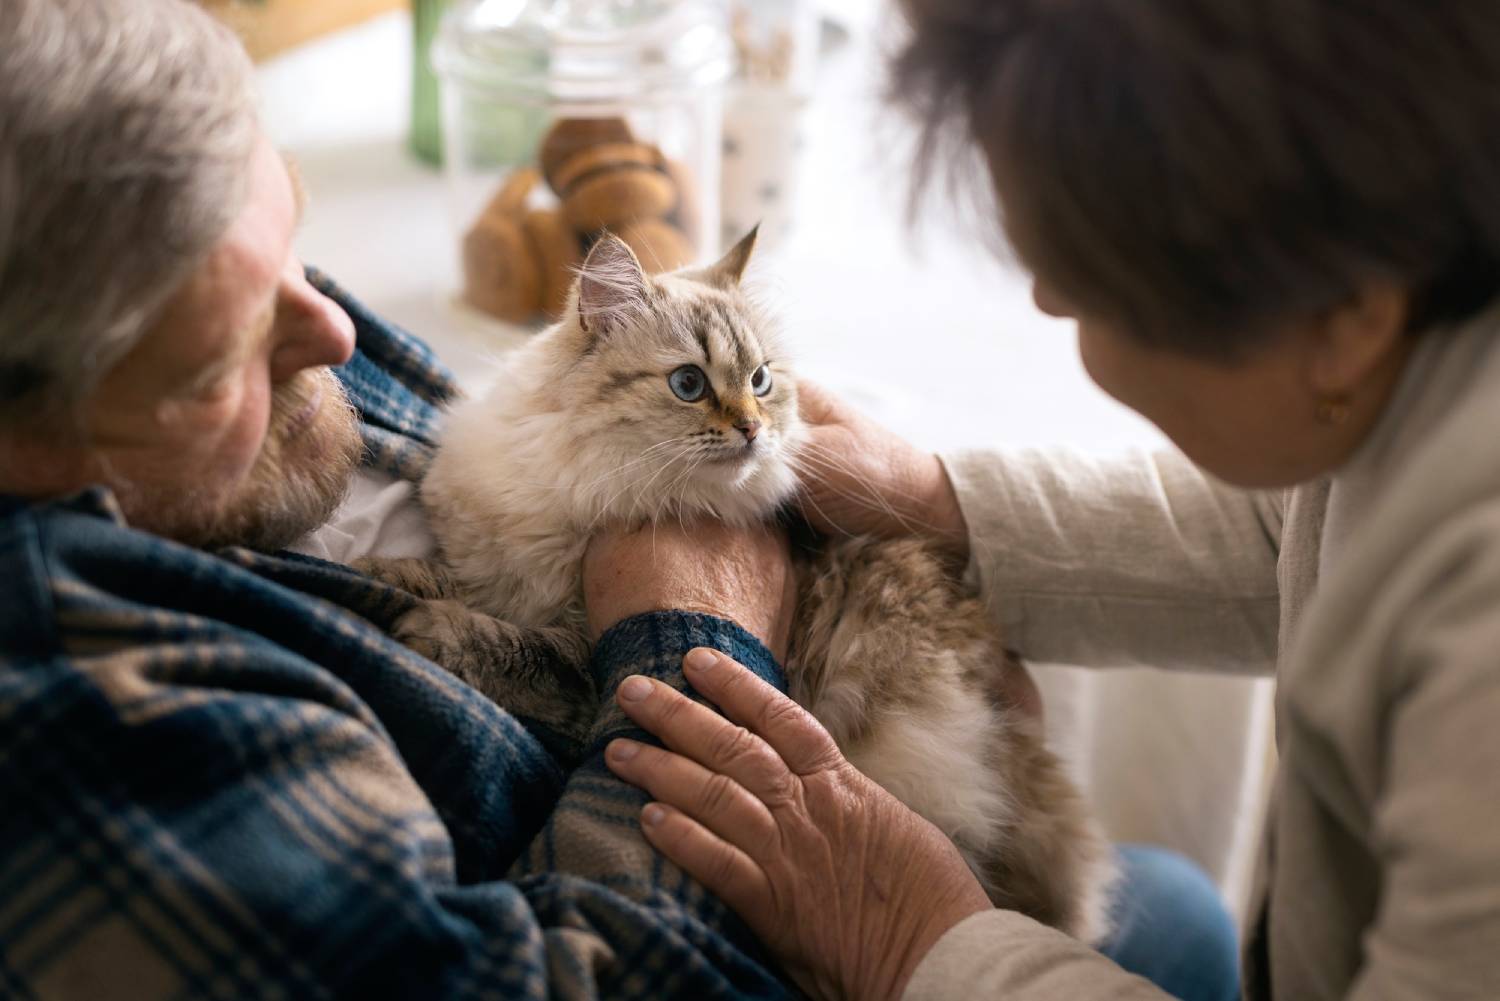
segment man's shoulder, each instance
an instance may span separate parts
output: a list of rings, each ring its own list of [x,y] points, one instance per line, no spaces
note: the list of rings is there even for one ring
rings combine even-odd
[[[146,564],[156,564],[172,544],[130,529],[113,495],[106,487],[94,486],[62,498],[35,499],[0,494],[0,572],[12,592],[26,608],[26,614],[35,614],[52,601],[52,578],[67,578],[82,573],[104,571],[123,558]],[[7,602],[7,607],[14,613],[16,602]]]
[[[502,710],[434,664],[391,640],[388,631],[419,599],[339,565],[291,553],[263,554],[240,548],[204,552],[126,525],[107,489],[94,488],[67,499],[39,502],[0,497],[0,574],[6,578],[6,600],[0,603],[0,720],[29,706],[52,705],[48,726],[83,712],[88,727],[111,730],[130,721],[146,703],[174,712],[207,699],[247,726],[273,729],[325,711],[354,719],[374,732],[442,733],[447,747],[506,745],[517,759],[541,767],[543,750]]]
[[[167,634],[183,637],[200,632],[226,647],[252,645],[319,631],[335,634],[369,631],[406,610],[412,599],[332,563],[287,554],[268,556],[241,549],[203,551],[130,527],[108,489],[96,486],[69,497],[43,501],[0,496],[0,566],[9,598],[0,609],[0,657],[11,658],[25,654],[67,658],[70,650],[97,647],[106,634],[115,645],[149,645]]]

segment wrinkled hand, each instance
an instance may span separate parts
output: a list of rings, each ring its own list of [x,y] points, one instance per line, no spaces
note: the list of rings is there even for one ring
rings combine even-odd
[[[645,788],[658,802],[645,807],[641,821],[649,841],[734,909],[777,957],[793,980],[814,998],[897,998],[924,955],[944,932],[972,914],[988,909],[991,903],[953,846],[940,832],[853,768],[810,714],[732,660],[713,651],[694,650],[685,661],[685,673],[695,689],[720,706],[737,725],[661,683],[636,676],[623,682],[616,696],[626,715],[678,753],[620,739],[607,747],[606,762],[619,777]]]
[[[825,532],[874,535],[890,538],[911,535],[927,535],[960,563],[968,561],[968,531],[954,489],[937,455],[921,450],[865,416],[823,388],[803,381],[798,386],[800,413],[809,428],[809,442],[801,452],[800,471],[805,486],[801,512],[813,526]]]
[[[796,590],[787,533],[779,527],[765,525],[736,530],[715,521],[700,521],[684,525],[672,521],[633,530],[608,530],[592,539],[583,562],[583,585],[590,632],[594,640],[616,623],[635,614],[667,610],[693,611],[730,619],[764,642],[778,660],[784,659],[795,604]]]

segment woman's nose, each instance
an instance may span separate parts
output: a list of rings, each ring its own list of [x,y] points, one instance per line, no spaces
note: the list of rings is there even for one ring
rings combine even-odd
[[[341,365],[349,359],[354,349],[355,333],[353,322],[339,306],[308,283],[300,264],[293,260],[283,274],[278,293],[274,334],[276,342],[272,357],[272,379],[280,383],[306,368]]]
[[[1064,304],[1057,295],[1039,281],[1033,281],[1032,296],[1034,303],[1041,312],[1058,319],[1067,319],[1069,315]]]

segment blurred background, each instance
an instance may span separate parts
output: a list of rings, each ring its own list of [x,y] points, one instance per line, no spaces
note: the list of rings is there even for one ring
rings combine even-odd
[[[1046,318],[1031,303],[1029,281],[979,241],[993,221],[938,199],[907,220],[911,128],[883,108],[883,58],[899,35],[887,0],[717,0],[704,5],[638,0],[204,0],[239,30],[258,61],[265,122],[276,143],[297,159],[311,201],[298,242],[302,259],[325,270],[372,308],[430,341],[466,384],[479,385],[495,359],[538,330],[555,301],[558,271],[579,258],[599,228],[629,228],[642,261],[662,267],[712,257],[757,220],[765,225],[752,279],[781,321],[798,370],[829,385],[893,428],[929,448],[1067,444],[1098,452],[1163,443],[1156,431],[1093,388],[1077,361],[1071,325]],[[1270,682],[1146,672],[1093,672],[1039,665],[1052,739],[1071,761],[1116,839],[1166,844],[1192,856],[1220,882],[1236,915],[1243,908],[1272,753]]]

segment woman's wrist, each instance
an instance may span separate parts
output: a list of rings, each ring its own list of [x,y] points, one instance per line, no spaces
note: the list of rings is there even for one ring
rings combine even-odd
[[[924,923],[922,932],[911,941],[901,955],[897,971],[893,979],[889,997],[900,1000],[905,994],[906,988],[924,959],[947,933],[974,915],[993,910],[993,906],[981,893],[977,895],[955,895],[932,913]]]
[[[937,454],[931,452],[925,456],[923,467],[924,490],[922,494],[926,499],[928,513],[925,520],[931,537],[941,549],[961,565],[967,565],[970,556],[969,531],[956,491],[945,465]]]
[[[898,806],[880,827],[889,834],[905,829],[906,834],[892,839],[905,848],[905,866],[896,881],[881,887],[894,921],[879,938],[880,948],[872,953],[864,947],[870,943],[858,942],[852,961],[840,965],[846,971],[843,996],[897,1000],[903,996],[906,986],[924,959],[947,932],[975,914],[993,910],[992,903],[953,845],[926,821]],[[870,873],[871,886],[891,873]]]

